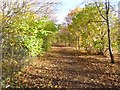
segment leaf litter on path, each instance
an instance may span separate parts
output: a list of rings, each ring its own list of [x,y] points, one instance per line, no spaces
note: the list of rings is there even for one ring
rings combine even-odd
[[[60,47],[62,48],[57,47],[53,47],[52,51],[50,52],[46,55],[42,56],[37,56],[39,57],[35,60],[29,65],[24,68],[19,72],[17,73],[12,77],[11,78],[9,87],[11,87],[18,88],[16,87],[25,88],[112,88],[117,87],[119,90],[120,86],[120,64],[113,64],[113,65],[109,63],[109,59],[107,57],[94,55],[85,54],[75,50],[72,48],[68,47]]]

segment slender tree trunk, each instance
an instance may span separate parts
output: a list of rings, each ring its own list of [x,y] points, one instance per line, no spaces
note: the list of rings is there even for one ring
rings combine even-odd
[[[111,41],[110,32],[109,19],[109,14],[110,4],[109,0],[105,0],[105,8],[106,16],[103,15],[101,10],[97,3],[98,2],[95,2],[101,16],[106,22],[107,26],[108,40],[108,47],[111,60],[111,63],[115,63],[113,53],[112,55],[111,45]]]
[[[78,49],[77,40],[77,35],[75,33],[75,45],[76,49]]]
[[[109,8],[110,8],[109,4],[109,0],[108,1],[108,3],[106,0],[106,21],[107,25],[108,37],[108,47],[111,60],[111,63],[115,63],[113,53],[112,55],[111,45],[111,41],[110,32],[109,19],[109,15],[108,17],[109,13]]]
[[[68,46],[71,46],[71,42],[70,35],[69,32],[67,36],[68,36]]]
[[[78,35],[78,50],[80,50],[80,38],[79,40],[80,37]]]
[[[111,59],[111,63],[115,63],[114,59],[111,48],[111,44],[110,31],[109,24],[109,20],[107,20],[107,25],[108,37],[108,41],[109,47],[108,45],[109,52]]]

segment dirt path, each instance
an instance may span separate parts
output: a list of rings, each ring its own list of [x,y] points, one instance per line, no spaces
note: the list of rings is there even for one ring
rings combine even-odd
[[[50,53],[44,56],[40,56],[32,62],[31,63],[29,66],[27,66],[19,72],[13,76],[12,80],[11,78],[11,83],[10,87],[14,87],[19,88],[17,87],[26,88],[76,88],[75,90],[78,88],[115,88],[115,87],[120,89],[120,65],[118,62],[115,64],[110,64],[108,58],[106,57],[95,55],[90,55],[76,51],[73,49],[69,47],[54,47]],[[82,89],[77,89],[80,90]]]

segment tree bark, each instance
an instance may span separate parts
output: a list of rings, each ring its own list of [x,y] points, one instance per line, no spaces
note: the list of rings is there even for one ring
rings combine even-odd
[[[107,24],[108,37],[108,44],[109,46],[108,47],[111,60],[111,63],[115,63],[113,53],[112,55],[111,44],[110,31],[109,24],[109,20],[106,20]]]
[[[111,41],[110,32],[109,19],[109,14],[110,4],[109,0],[105,0],[105,8],[106,16],[103,15],[101,10],[100,9],[100,8],[97,3],[98,2],[95,2],[99,12],[101,16],[106,22],[107,26],[108,40],[108,47],[111,60],[111,63],[115,63],[113,54],[111,48]]]
[[[108,1],[106,0],[106,21],[107,25],[108,37],[108,47],[111,60],[111,63],[115,63],[113,53],[112,55],[111,45],[111,41],[110,32],[109,19],[109,11],[110,7],[109,4],[109,0]]]

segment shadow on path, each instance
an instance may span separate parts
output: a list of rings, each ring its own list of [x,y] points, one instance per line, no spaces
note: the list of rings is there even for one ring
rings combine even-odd
[[[120,88],[120,69],[119,71],[120,66],[119,64],[115,64],[113,65],[109,63],[109,58],[97,55],[91,55],[77,51],[70,47],[54,47],[51,52],[44,56],[38,56],[38,59],[33,61],[30,65],[24,68],[21,72],[14,76],[15,77],[11,80],[14,87],[27,87],[36,88],[34,87],[41,88],[83,88],[114,88],[114,87]]]

